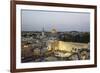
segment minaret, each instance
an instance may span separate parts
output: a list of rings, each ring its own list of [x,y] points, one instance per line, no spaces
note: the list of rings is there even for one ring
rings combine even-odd
[[[42,32],[42,37],[46,36],[45,35],[44,32],[44,27],[43,25]]]

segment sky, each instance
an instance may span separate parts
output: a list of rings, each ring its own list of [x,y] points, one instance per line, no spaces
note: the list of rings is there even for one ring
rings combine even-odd
[[[52,29],[56,29],[58,31],[74,31],[89,32],[90,30],[90,13],[82,12],[75,12],[59,11],[52,11],[36,10],[21,10],[21,30],[24,31],[42,31],[44,27],[45,32],[46,31],[51,31]]]

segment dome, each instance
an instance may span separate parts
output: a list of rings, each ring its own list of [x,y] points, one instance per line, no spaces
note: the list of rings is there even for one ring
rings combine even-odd
[[[56,33],[57,32],[56,29],[52,29],[51,32],[52,33]]]

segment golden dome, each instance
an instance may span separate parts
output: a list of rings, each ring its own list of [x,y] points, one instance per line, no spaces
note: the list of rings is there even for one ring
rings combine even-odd
[[[56,29],[52,29],[51,32],[52,33],[56,33],[57,32]]]

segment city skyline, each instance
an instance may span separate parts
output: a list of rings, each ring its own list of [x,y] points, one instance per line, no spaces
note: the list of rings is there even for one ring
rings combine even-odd
[[[52,29],[56,29],[58,31],[77,31],[86,32],[90,32],[90,14],[85,12],[84,13],[82,12],[74,12],[58,11],[51,11],[35,10],[21,10],[21,20],[22,18],[21,23],[22,23],[21,25],[22,31],[42,31],[43,27],[45,31],[51,31]]]

